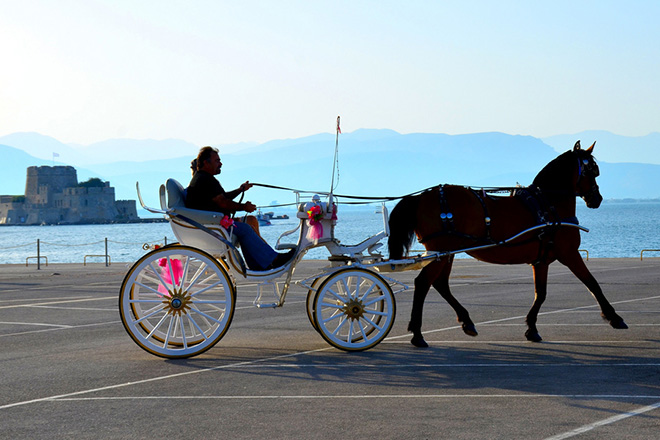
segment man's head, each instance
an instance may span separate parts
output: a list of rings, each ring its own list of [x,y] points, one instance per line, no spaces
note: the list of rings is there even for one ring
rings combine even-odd
[[[197,169],[205,171],[213,175],[220,174],[222,165],[219,156],[217,149],[209,146],[206,146],[201,148],[197,157]]]

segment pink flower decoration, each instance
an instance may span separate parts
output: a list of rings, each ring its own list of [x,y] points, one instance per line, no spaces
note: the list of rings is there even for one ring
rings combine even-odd
[[[233,225],[234,223],[234,221],[230,216],[226,215],[222,217],[222,218],[220,221],[220,225],[226,229],[227,229]]]

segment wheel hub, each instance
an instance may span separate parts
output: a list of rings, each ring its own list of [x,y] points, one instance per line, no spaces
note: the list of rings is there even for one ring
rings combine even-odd
[[[352,320],[356,320],[362,317],[364,313],[364,307],[361,301],[353,299],[346,303],[343,310],[346,315]]]
[[[170,296],[165,298],[163,302],[168,313],[177,315],[186,314],[190,308],[189,304],[191,301],[191,296],[180,288],[170,292]]]

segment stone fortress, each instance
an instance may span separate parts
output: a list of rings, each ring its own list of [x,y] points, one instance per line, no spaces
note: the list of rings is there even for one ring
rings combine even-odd
[[[78,183],[76,170],[71,166],[33,166],[27,168],[25,196],[0,195],[0,224],[7,225],[75,224],[128,222],[139,221],[134,200],[115,200],[115,189],[107,183],[94,178],[85,183]]]

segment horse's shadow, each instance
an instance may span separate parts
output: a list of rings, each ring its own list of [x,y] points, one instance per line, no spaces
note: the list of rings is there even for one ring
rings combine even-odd
[[[620,347],[606,343],[589,344],[589,351],[574,343],[509,344],[503,343],[485,343],[473,346],[456,344],[417,349],[401,344],[382,343],[377,350],[355,353],[347,353],[334,350],[311,352],[261,362],[248,354],[243,357],[232,356],[228,351],[228,357],[200,358],[172,361],[189,368],[214,369],[211,374],[234,374],[284,379],[290,383],[305,382],[307,390],[310,381],[322,384],[324,393],[329,392],[328,385],[334,385],[333,391],[341,394],[345,385],[354,390],[359,386],[367,393],[400,394],[461,394],[480,390],[484,393],[519,393],[562,396],[625,396],[658,394],[657,380],[660,373],[659,364],[648,361],[654,357],[636,357],[608,354]],[[653,344],[654,351],[659,345]]]

